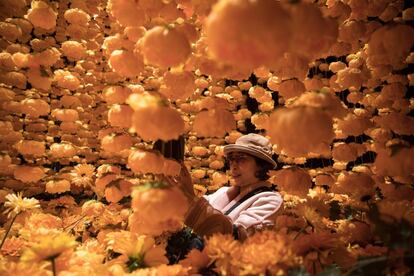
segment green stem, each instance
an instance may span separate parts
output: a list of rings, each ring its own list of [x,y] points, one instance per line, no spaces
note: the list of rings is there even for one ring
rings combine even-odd
[[[68,232],[69,232],[73,229],[80,223],[82,219],[86,217],[86,215],[83,215],[81,218],[69,225],[63,228],[64,231],[68,229],[69,229]]]
[[[2,248],[3,244],[4,244],[7,237],[10,231],[15,220],[20,213],[20,212],[16,214],[13,218],[6,232],[0,245],[0,249]]]
[[[53,276],[56,276],[57,275],[56,272],[55,258],[51,258],[50,261],[51,259],[52,266]]]

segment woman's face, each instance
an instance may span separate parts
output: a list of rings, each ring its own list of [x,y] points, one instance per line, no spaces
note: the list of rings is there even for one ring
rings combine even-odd
[[[233,152],[235,153],[230,153],[227,157],[228,162],[230,167],[230,173],[234,180],[236,186],[246,186],[254,183],[260,180],[256,177],[256,173],[259,169],[257,165],[254,157],[245,153],[237,152]]]

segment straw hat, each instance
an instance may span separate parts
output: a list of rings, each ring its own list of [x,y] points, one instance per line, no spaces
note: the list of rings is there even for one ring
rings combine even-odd
[[[241,152],[246,153],[264,160],[273,165],[274,170],[277,166],[276,162],[272,159],[272,147],[270,141],[262,135],[251,133],[240,137],[236,140],[235,144],[232,144],[224,146],[224,154],[226,157],[229,153],[236,152]]]

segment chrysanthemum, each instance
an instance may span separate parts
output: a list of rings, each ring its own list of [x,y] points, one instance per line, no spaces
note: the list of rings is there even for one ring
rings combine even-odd
[[[93,165],[87,164],[80,164],[76,166],[75,166],[73,171],[72,169],[72,183],[76,185],[77,186],[81,186],[86,187],[92,184],[94,175],[95,173],[95,168]]]
[[[21,193],[14,194],[14,193],[6,196],[6,201],[3,205],[7,208],[6,209],[5,213],[8,213],[8,218],[12,217],[22,212],[40,207],[39,201],[37,199],[31,198],[22,197]]]
[[[140,235],[126,231],[121,231],[108,234],[107,239],[109,247],[114,251],[122,254],[128,256],[129,260],[127,264],[131,271],[137,268],[142,268],[161,265],[162,264],[167,264],[168,260],[165,255],[165,248],[161,245],[156,245],[154,240],[151,236]]]
[[[20,256],[21,250],[22,252],[23,247],[25,247],[27,242],[23,239],[18,237],[13,237],[6,239],[4,244],[0,251],[2,255],[7,256],[5,255],[12,256]]]
[[[282,271],[288,267],[292,267],[299,264],[299,259],[292,251],[289,245],[291,242],[288,237],[276,233],[272,231],[264,231],[262,232],[258,232],[251,237],[251,238],[241,245],[241,250],[237,254],[233,256],[233,263],[238,269],[237,274],[244,275],[265,275],[267,272],[276,276],[278,271]]]
[[[74,248],[77,244],[75,240],[75,237],[63,232],[60,232],[55,235],[51,235],[39,236],[31,247],[24,251],[21,260],[27,262],[34,262],[36,263],[41,261],[50,260],[54,259],[67,250]]]
[[[231,235],[218,234],[214,234],[208,239],[206,244],[205,251],[210,258],[216,262],[216,265],[220,273],[224,275],[235,275],[235,269],[231,263],[232,259],[231,256],[237,255],[240,250],[241,245],[238,241],[234,240]]]

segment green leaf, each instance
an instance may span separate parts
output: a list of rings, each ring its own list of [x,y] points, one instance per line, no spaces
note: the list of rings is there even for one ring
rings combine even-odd
[[[288,275],[289,276],[310,276],[310,273],[303,267],[297,267],[290,269],[287,271]]]
[[[169,188],[169,184],[165,182],[161,181],[149,181],[139,186],[135,187],[135,189],[142,192],[152,189],[164,189]]]
[[[317,274],[317,276],[337,276],[341,275],[341,272],[339,266],[335,264],[332,265],[327,267],[326,266],[325,270]]]
[[[329,212],[329,219],[333,221],[340,219],[341,209],[341,205],[340,207],[339,201],[335,200],[329,203],[330,207]]]

